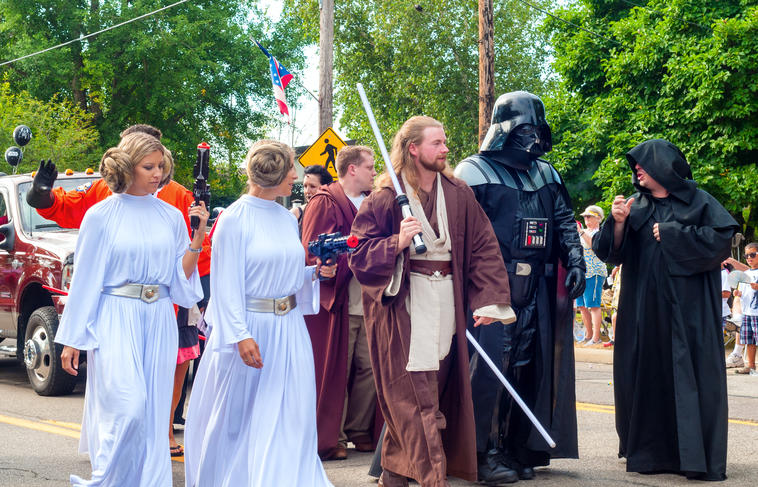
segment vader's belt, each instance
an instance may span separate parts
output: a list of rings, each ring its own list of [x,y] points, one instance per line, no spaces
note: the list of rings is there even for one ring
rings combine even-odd
[[[297,303],[294,295],[284,297],[275,299],[269,298],[260,298],[248,297],[246,300],[246,310],[251,312],[272,313],[279,315],[284,315],[296,307]]]
[[[151,303],[156,301],[161,298],[169,296],[169,289],[167,286],[158,284],[146,284],[131,283],[120,286],[103,287],[102,293],[127,298],[139,299],[147,303]]]
[[[554,265],[547,263],[535,263],[512,261],[505,264],[507,270],[509,274],[514,274],[519,276],[538,275],[543,275],[547,277],[552,277],[554,274]]]

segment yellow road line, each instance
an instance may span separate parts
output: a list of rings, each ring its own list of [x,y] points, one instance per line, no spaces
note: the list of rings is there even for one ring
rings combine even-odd
[[[615,406],[597,404],[589,403],[577,402],[576,405],[577,410],[611,414],[615,413]],[[734,424],[744,425],[751,426],[758,426],[758,421],[745,420],[733,419],[729,419],[728,422]]]
[[[76,423],[67,422],[54,420],[43,420],[44,423],[47,423],[52,425],[70,429],[78,431],[81,431],[81,425]]]
[[[11,417],[3,415],[0,415],[0,422],[29,429],[51,433],[76,439],[80,439],[80,433],[68,429],[39,422],[18,418]]]
[[[14,426],[35,430],[67,437],[79,440],[80,438],[81,425],[74,423],[51,420],[33,421],[25,419],[7,416],[0,414],[0,422]],[[172,457],[173,461],[184,463],[184,456],[180,457]]]

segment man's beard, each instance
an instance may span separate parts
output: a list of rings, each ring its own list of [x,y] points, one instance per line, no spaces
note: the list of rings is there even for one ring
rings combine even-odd
[[[442,172],[446,167],[446,159],[440,159],[436,158],[432,159],[425,159],[424,157],[420,157],[419,161],[422,166],[426,169],[430,171],[437,172]]]

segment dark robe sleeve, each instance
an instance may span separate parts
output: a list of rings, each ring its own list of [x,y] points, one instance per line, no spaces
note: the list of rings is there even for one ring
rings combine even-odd
[[[404,293],[400,292],[397,296],[384,296],[384,291],[391,282],[396,266],[397,257],[399,223],[402,218],[394,198],[394,193],[388,189],[383,189],[370,195],[363,203],[353,223],[351,234],[360,239],[356,250],[350,254],[348,261],[351,270],[361,285],[364,292],[369,294],[373,300],[387,304],[395,299],[404,298]],[[409,256],[408,248],[402,251],[406,262]],[[405,265],[403,275],[407,274],[409,266]]]
[[[465,284],[467,288],[470,311],[489,305],[510,305],[510,291],[507,273],[497,240],[489,218],[476,200],[473,191],[465,185],[463,192],[466,196],[461,203],[466,206],[466,234],[470,236],[471,250],[468,272],[468,280]]]
[[[308,253],[308,243],[317,239],[318,235],[322,233],[332,233],[340,230],[340,209],[332,198],[324,194],[315,194],[308,204],[307,210],[303,216],[301,238],[306,251],[306,265],[316,265],[316,257]],[[338,307],[345,297],[349,282],[352,275],[349,270],[346,255],[341,255],[338,259],[337,273],[335,278],[323,280],[320,284],[320,303],[326,309],[331,312],[336,302]]]
[[[629,225],[625,224],[621,245],[616,249],[614,248],[615,244],[614,227],[615,221],[610,215],[603,224],[598,232],[592,237],[592,249],[598,258],[607,264],[616,265],[622,264],[622,259]]]
[[[731,239],[738,227],[736,222],[721,205],[714,201],[708,201],[703,209],[702,223],[698,225],[689,225],[674,221],[659,223],[660,244],[671,274],[675,276],[687,276],[701,273],[707,270],[718,269],[722,261],[729,256]]]

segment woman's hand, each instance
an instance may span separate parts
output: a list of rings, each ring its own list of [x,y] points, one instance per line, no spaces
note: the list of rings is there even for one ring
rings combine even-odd
[[[258,345],[252,338],[247,338],[237,343],[238,351],[243,362],[248,366],[259,369],[263,367],[263,364]]]
[[[319,258],[316,259],[317,264],[316,271],[316,275],[327,279],[336,277],[337,268],[337,264],[333,263],[323,264]],[[331,262],[328,259],[327,262]]]
[[[194,216],[199,218],[199,225],[197,231],[195,232],[196,236],[198,233],[203,234],[205,233],[208,219],[210,215],[205,205],[205,201],[200,201],[200,205],[193,205],[188,208],[188,215],[190,218]]]
[[[65,371],[71,375],[76,376],[78,375],[79,361],[79,357],[80,353],[78,349],[68,346],[64,346],[61,355],[61,363],[62,367]]]

